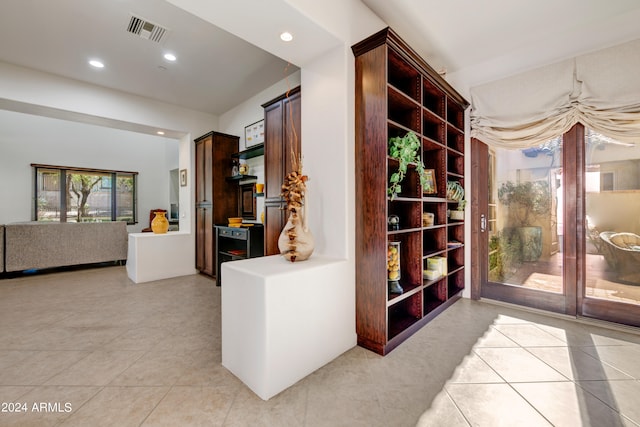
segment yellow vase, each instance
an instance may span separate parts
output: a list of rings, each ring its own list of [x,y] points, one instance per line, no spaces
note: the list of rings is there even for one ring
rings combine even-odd
[[[169,223],[166,217],[166,212],[156,212],[154,218],[151,223],[151,228],[154,233],[159,234],[163,234],[167,232],[169,228]]]

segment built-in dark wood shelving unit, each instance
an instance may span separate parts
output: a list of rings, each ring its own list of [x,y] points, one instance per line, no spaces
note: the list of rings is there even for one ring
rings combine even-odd
[[[451,221],[446,213],[458,204],[446,198],[447,181],[457,181],[464,185],[464,112],[469,103],[388,27],[352,47],[356,60],[356,216],[356,323],[359,345],[383,355],[389,352],[457,299],[464,288],[464,221]],[[423,194],[414,165],[410,165],[399,195],[392,201],[387,196],[388,179],[398,167],[398,161],[388,156],[388,139],[403,135],[412,130],[422,141],[421,156],[426,169],[433,169],[437,190],[435,194]],[[389,293],[387,279],[387,251],[389,242],[400,242],[400,282],[403,294]],[[428,280],[423,274],[437,257],[446,265],[446,273]],[[400,223],[398,228],[390,230],[386,221],[391,214],[397,216]],[[433,213],[433,224],[423,224],[423,213]]]

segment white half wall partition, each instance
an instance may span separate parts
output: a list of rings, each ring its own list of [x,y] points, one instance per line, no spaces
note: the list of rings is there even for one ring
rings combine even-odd
[[[180,231],[162,234],[148,233],[128,233],[128,248],[126,269],[129,278],[135,283],[140,283],[194,274],[193,259],[190,255],[190,249],[192,245],[192,240],[189,233]]]
[[[347,260],[319,256],[315,256],[304,262],[290,263],[278,255],[224,263],[222,267],[225,283],[222,288],[222,364],[241,380],[261,398],[267,400],[289,387],[356,345],[354,318],[355,296],[343,283],[343,278],[350,272]]]

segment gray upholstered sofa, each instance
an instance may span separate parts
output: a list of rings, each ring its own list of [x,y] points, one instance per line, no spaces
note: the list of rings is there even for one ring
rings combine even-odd
[[[128,235],[125,222],[79,223],[62,223],[26,222],[4,225],[4,253],[2,258],[4,266],[4,271],[9,272],[105,262],[127,260]]]
[[[4,225],[0,225],[0,272],[1,274],[4,270]]]

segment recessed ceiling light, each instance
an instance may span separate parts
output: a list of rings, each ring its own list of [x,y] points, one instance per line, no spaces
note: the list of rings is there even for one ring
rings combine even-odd
[[[96,68],[104,68],[104,63],[98,60],[90,60],[89,63],[92,66]]]
[[[159,135],[163,135],[166,133],[163,131],[157,131],[157,134]]]
[[[166,53],[164,56],[165,59],[169,61],[176,61],[176,56],[170,53]]]
[[[291,33],[287,32],[282,32],[284,33],[281,33],[280,37],[282,41],[288,42],[292,40],[293,40],[293,36]]]

